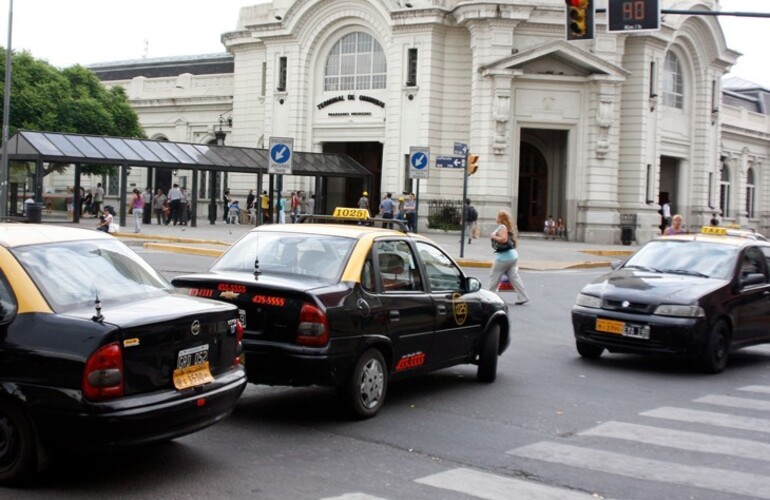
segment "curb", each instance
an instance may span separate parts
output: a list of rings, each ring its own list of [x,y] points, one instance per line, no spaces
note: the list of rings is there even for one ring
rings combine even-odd
[[[212,240],[191,238],[155,235],[140,233],[112,233],[115,237],[131,239],[140,239],[156,241],[164,241],[177,243],[200,244],[216,245],[229,247],[232,244],[219,240]]]

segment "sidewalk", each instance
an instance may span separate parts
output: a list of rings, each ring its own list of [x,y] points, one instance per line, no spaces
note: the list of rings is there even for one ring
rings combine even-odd
[[[231,225],[218,221],[214,226],[205,221],[196,227],[186,226],[144,225],[140,234],[132,233],[133,222],[126,231],[118,233],[117,237],[131,246],[140,245],[149,249],[181,253],[218,256],[230,245],[254,227],[248,225]],[[639,246],[604,245],[555,240],[545,240],[541,234],[525,233],[521,235],[519,249],[520,256],[519,267],[524,270],[554,270],[584,268],[609,267],[613,262],[624,258],[634,252]],[[464,267],[490,267],[493,253],[487,238],[474,239],[470,245],[466,239],[461,258],[460,233],[428,230],[420,233],[436,242]],[[63,223],[71,227],[90,228],[96,226],[92,219],[86,219],[78,223]]]

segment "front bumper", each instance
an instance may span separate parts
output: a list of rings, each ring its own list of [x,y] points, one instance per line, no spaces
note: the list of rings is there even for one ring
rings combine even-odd
[[[708,323],[706,318],[683,318],[633,314],[575,306],[572,310],[572,323],[576,340],[605,348],[611,352],[618,352],[644,354],[656,354],[695,357],[702,353],[706,345],[708,337]],[[612,333],[596,331],[596,318],[608,319],[636,325],[650,325],[650,339],[635,338]]]

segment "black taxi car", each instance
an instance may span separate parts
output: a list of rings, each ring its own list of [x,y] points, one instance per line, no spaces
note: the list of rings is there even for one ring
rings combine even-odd
[[[69,450],[96,450],[172,439],[212,425],[229,415],[247,383],[245,371],[240,361],[240,340],[242,332],[236,307],[183,295],[127,246],[111,236],[99,231],[33,224],[0,224],[0,484],[18,484],[29,480],[39,468],[41,458],[63,447]]]
[[[459,364],[478,364],[477,379],[488,383],[496,379],[497,359],[510,343],[506,303],[494,293],[481,289],[479,279],[467,277],[453,259],[428,238],[398,230],[372,227],[373,219],[364,224],[344,224],[345,218],[367,217],[359,209],[338,209],[332,221],[294,224],[263,225],[247,233],[220,257],[207,274],[177,276],[171,283],[188,290],[191,295],[221,300],[239,306],[244,332],[243,346],[249,382],[274,385],[325,385],[339,388],[357,418],[373,417],[383,405],[389,381]]]
[[[646,244],[618,268],[585,286],[578,295],[572,311],[572,321],[578,354],[587,358],[598,358],[605,349],[611,352],[676,355],[695,361],[707,372],[718,373],[725,369],[730,352],[743,347],[770,342],[770,245],[761,234],[722,227],[705,226],[699,233],[660,237]]]

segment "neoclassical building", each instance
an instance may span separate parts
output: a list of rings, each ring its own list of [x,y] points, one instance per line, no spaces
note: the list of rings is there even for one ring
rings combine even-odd
[[[201,143],[213,142],[217,130],[227,132],[226,145],[266,148],[271,137],[293,138],[295,151],[347,153],[373,173],[369,197],[377,199],[386,192],[416,191],[423,217],[431,200],[463,198],[463,170],[435,167],[436,156],[453,154],[455,143],[462,143],[480,157],[478,173],[468,178],[467,193],[479,211],[482,224],[492,224],[498,209],[510,209],[522,231],[540,231],[547,215],[564,217],[572,240],[600,243],[620,243],[622,225],[632,225],[635,241],[645,242],[659,233],[661,203],[667,200],[692,228],[708,222],[714,212],[726,221],[769,232],[767,157],[770,153],[769,92],[748,82],[722,78],[741,55],[728,48],[717,17],[700,14],[720,9],[719,0],[662,1],[662,8],[692,11],[692,15],[664,14],[659,31],[608,33],[606,13],[596,13],[596,38],[584,41],[565,41],[565,0],[276,0],[242,8],[234,31],[221,35],[227,54],[101,64],[91,67],[107,85],[124,85],[149,138]],[[364,186],[357,180],[336,179],[322,185],[326,208],[355,202]],[[409,160],[410,148],[430,148],[431,163],[418,181]],[[309,177],[285,176],[283,188],[315,192],[319,185]],[[234,174],[223,183],[239,194],[255,187],[253,176]],[[141,169],[133,171],[136,184],[157,184],[159,179],[143,179]],[[208,197],[204,177],[200,190]]]

